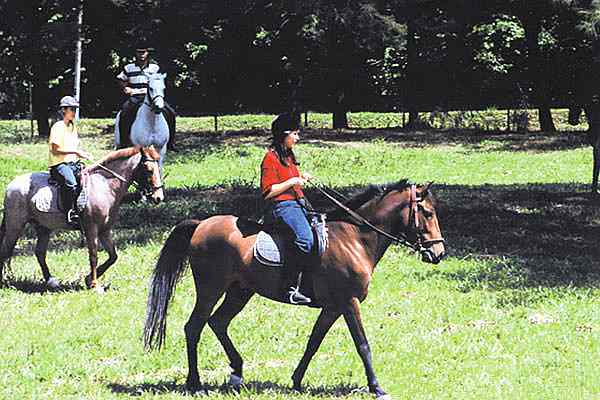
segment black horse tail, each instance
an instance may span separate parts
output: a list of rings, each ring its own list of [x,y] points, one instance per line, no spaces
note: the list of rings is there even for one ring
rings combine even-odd
[[[144,330],[144,346],[147,350],[160,349],[164,343],[166,332],[166,325],[167,309],[174,292],[177,283],[185,271],[188,264],[190,241],[196,228],[201,221],[195,220],[186,220],[177,224],[170,234],[162,248],[151,279],[147,304],[146,318]]]
[[[4,210],[0,210],[2,211],[2,221],[0,224],[0,247],[2,244],[6,231],[6,220]]]
[[[0,224],[0,283],[2,280],[2,271],[5,261],[6,256],[3,253],[3,243],[6,232],[6,220],[4,212],[4,210],[2,210],[2,221]]]

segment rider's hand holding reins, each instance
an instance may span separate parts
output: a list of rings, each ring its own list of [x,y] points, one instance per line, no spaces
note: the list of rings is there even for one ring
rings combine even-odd
[[[304,183],[308,182],[314,179],[314,177],[309,173],[305,172],[301,174],[302,179],[305,181]]]
[[[287,191],[295,186],[299,186],[301,187],[305,185],[308,180],[301,177],[293,177],[283,182],[271,185],[271,188],[264,198],[267,200],[277,196],[282,193]]]

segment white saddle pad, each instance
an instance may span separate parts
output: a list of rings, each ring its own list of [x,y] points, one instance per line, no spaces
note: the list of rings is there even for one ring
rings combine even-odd
[[[283,264],[283,246],[278,235],[273,236],[261,230],[257,235],[257,238],[254,247],[254,256],[257,261],[264,265],[272,267],[281,267]]]
[[[38,211],[46,213],[63,213],[59,206],[59,190],[57,185],[52,185],[48,184],[39,188],[37,192],[32,197],[32,201]],[[85,190],[82,190],[77,200],[77,207],[80,212],[84,210],[87,204],[87,194]]]

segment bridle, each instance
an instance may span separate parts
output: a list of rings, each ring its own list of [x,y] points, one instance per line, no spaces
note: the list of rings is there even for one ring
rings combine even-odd
[[[412,184],[411,186],[410,203],[410,212],[409,221],[413,220],[413,227],[415,231],[416,243],[420,251],[432,246],[437,243],[445,243],[445,239],[441,236],[439,238],[424,240],[420,227],[418,215],[419,206],[423,199],[422,197],[418,197],[417,194],[416,185]]]
[[[154,186],[152,183],[148,182],[148,175],[147,171],[143,170],[142,167],[145,163],[156,163],[158,168],[159,160],[156,160],[149,158],[144,154],[143,149],[140,149],[141,158],[139,163],[134,174],[134,181],[137,185],[139,191],[142,195],[146,197],[150,197],[154,195],[158,190],[163,189],[164,183],[159,186]]]
[[[425,251],[430,247],[436,243],[446,243],[443,237],[433,239],[425,240],[419,227],[418,211],[419,203],[423,201],[423,198],[417,196],[416,185],[412,184],[410,190],[410,212],[409,221],[412,221],[413,226],[415,233],[415,239],[414,243],[410,241],[406,235],[402,232],[396,235],[387,232],[376,226],[356,212],[342,203],[333,196],[321,185],[313,184],[321,193],[349,215],[360,223],[368,227],[372,230],[399,244],[403,245],[415,251],[421,252]]]
[[[156,99],[161,98],[165,98],[164,94],[160,94],[155,96],[151,96],[150,93],[151,90],[150,83],[153,79],[153,77],[147,74],[143,74],[148,78],[148,89],[147,96],[145,96],[143,104],[147,106],[152,110],[156,112],[160,110],[156,107],[155,102]],[[149,98],[150,102],[149,104],[146,100],[146,98]]]

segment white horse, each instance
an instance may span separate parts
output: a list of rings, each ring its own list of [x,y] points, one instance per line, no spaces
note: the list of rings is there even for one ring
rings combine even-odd
[[[152,145],[160,152],[160,161],[161,171],[164,160],[169,139],[169,127],[166,119],[163,114],[165,106],[165,82],[166,74],[157,73],[155,74],[146,74],[149,80],[147,93],[142,104],[139,108],[131,129],[130,135],[133,145],[147,147]],[[120,146],[120,136],[119,129],[120,111],[117,115],[115,123],[115,144],[117,148]]]

